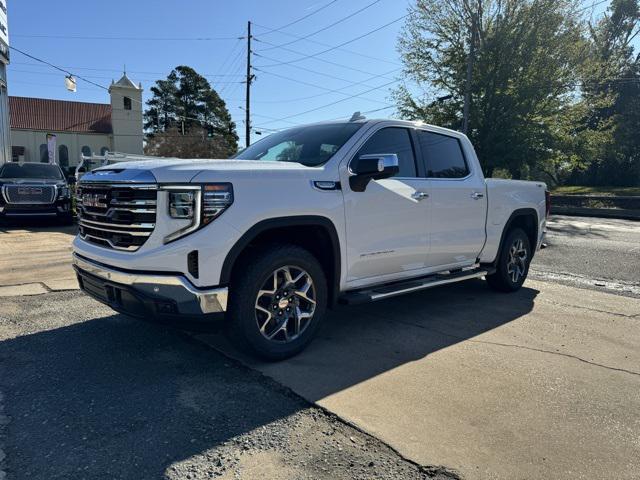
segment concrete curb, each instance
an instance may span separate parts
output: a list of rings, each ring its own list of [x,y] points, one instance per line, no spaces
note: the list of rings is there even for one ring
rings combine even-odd
[[[567,206],[559,206],[553,205],[553,199],[552,201],[551,214],[593,217],[609,218],[640,221],[640,210],[607,209],[599,208],[591,208]]]

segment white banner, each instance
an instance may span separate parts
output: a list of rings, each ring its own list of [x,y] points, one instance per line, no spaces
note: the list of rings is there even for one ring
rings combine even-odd
[[[56,157],[56,150],[57,136],[53,134],[47,134],[46,139],[47,139],[48,155],[49,163],[53,164],[57,164]]]

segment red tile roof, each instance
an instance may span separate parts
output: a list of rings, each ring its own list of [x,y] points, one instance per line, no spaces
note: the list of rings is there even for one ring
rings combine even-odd
[[[51,132],[98,133],[107,134],[112,133],[111,112],[111,105],[35,98],[9,96],[10,126],[15,129],[37,130]]]

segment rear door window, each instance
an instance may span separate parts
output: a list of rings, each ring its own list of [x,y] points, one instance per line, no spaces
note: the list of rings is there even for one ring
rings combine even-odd
[[[423,130],[418,130],[417,134],[423,160],[428,178],[448,178],[453,179],[466,177],[470,172],[463,153],[459,140],[456,138]]]

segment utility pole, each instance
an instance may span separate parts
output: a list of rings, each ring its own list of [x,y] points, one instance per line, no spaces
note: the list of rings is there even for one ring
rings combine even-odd
[[[466,82],[465,89],[463,111],[463,121],[462,132],[466,135],[468,131],[469,123],[469,118],[471,98],[471,87],[472,75],[475,53],[476,33],[477,27],[476,12],[471,12],[472,22],[470,36],[470,41],[469,54],[467,60]]]
[[[246,139],[245,141],[247,148],[250,144],[251,123],[250,114],[250,91],[253,78],[251,71],[251,41],[252,37],[251,32],[251,21],[248,21],[247,28],[247,50],[246,73],[246,94],[245,117],[245,133]]]

